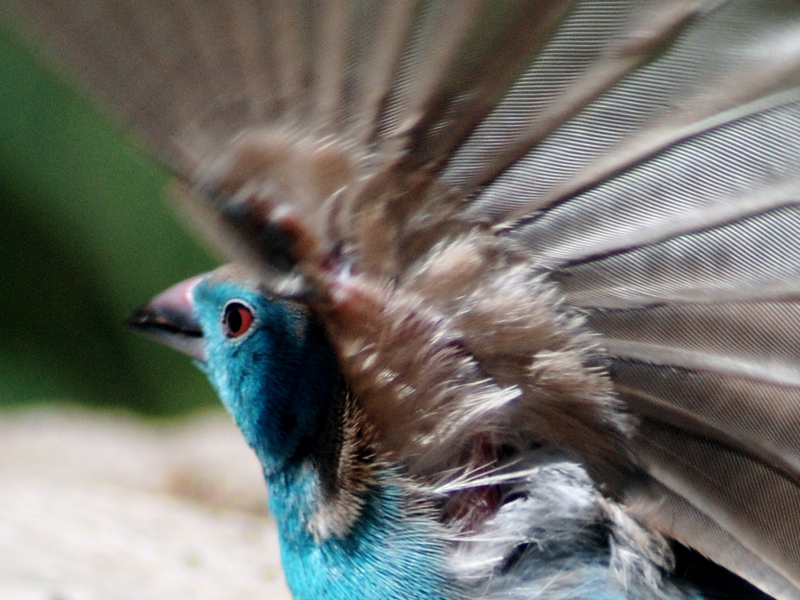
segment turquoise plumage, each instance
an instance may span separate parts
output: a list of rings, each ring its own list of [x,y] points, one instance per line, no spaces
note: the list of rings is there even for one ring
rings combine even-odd
[[[279,528],[287,580],[297,598],[675,599],[758,598],[800,600],[800,67],[800,5],[794,0],[268,0],[174,2],[10,0],[13,12],[133,127],[152,153],[176,174],[175,191],[198,225],[236,264],[177,285],[134,314],[130,324],[197,359],[262,462]]]

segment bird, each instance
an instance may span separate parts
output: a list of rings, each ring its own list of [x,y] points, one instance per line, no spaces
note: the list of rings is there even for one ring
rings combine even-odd
[[[262,463],[288,584],[297,599],[757,599],[800,599],[800,4],[790,0],[249,0],[174,2],[10,0],[4,11],[125,123],[150,154],[174,174],[173,196],[197,229],[232,262],[174,286],[131,314],[128,325],[194,358]]]

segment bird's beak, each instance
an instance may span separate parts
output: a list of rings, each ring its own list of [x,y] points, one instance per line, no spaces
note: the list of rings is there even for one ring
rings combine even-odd
[[[135,311],[126,319],[125,324],[132,329],[204,363],[207,359],[202,330],[194,315],[193,289],[205,275],[200,275],[186,280],[161,293],[148,303]]]

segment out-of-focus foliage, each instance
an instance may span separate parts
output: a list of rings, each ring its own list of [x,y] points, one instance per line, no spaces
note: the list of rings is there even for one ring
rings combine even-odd
[[[125,406],[148,413],[167,414],[216,402],[206,382],[189,360],[130,333],[121,325],[126,314],[157,292],[182,278],[212,268],[215,263],[186,232],[163,199],[168,176],[131,144],[78,93],[35,61],[30,51],[8,31],[0,28],[0,407],[34,401],[64,399],[98,405]]]

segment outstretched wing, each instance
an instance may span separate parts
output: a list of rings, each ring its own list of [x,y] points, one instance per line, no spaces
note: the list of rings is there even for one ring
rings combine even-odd
[[[547,443],[575,449],[598,479],[607,482],[643,522],[712,558],[781,599],[800,598],[800,107],[800,5],[794,0],[468,0],[180,2],[12,0],[10,4],[52,43],[56,53],[132,124],[184,180],[191,203],[236,257],[251,262],[276,292],[304,297],[326,319],[354,388],[393,455],[422,477],[453,469],[482,467],[510,447]]]

